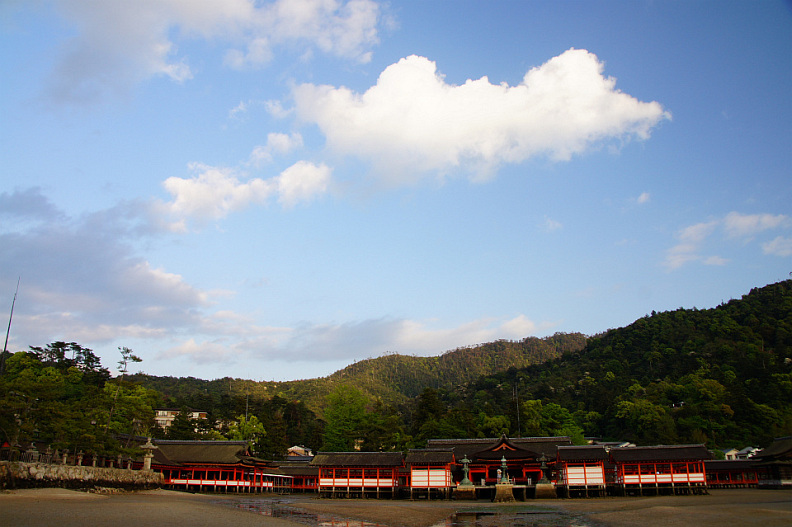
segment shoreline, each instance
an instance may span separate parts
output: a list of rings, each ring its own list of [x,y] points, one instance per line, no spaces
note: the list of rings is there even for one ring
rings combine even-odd
[[[320,514],[395,527],[431,527],[443,523],[455,513],[477,511],[489,516],[481,520],[481,525],[503,525],[503,519],[527,515],[545,525],[586,525],[608,527],[624,527],[639,524],[646,527],[695,525],[701,527],[728,525],[751,525],[770,527],[792,525],[792,490],[715,489],[702,496],[615,497],[585,499],[535,500],[498,505],[487,501],[337,499],[333,500],[304,495],[193,494],[166,490],[137,491],[114,494],[100,494],[55,488],[14,490],[0,493],[0,524],[36,527],[56,524],[60,527],[83,527],[87,525],[106,524],[120,527],[145,525],[207,527],[231,523],[236,526],[293,527],[306,524],[255,512],[255,507],[246,509],[240,504],[279,503],[308,514]],[[490,515],[495,511],[505,515],[498,518]]]

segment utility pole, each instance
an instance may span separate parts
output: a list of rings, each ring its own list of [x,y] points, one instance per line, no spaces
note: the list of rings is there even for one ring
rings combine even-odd
[[[516,409],[517,420],[518,432],[518,437],[522,437],[521,434],[520,413],[519,398],[517,381],[513,386],[513,393],[515,401]]]
[[[18,294],[19,284],[21,280],[21,275],[18,279],[18,281],[12,303],[7,332],[5,339],[4,349],[3,350],[2,355],[0,355],[0,376],[4,373],[7,348],[14,308],[16,299]]]

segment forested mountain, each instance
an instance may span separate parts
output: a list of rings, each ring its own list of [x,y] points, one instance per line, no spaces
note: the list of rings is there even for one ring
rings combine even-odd
[[[346,427],[344,438],[334,448],[348,448],[354,438],[373,450],[421,446],[429,437],[468,437],[500,435],[568,435],[581,442],[584,435],[632,441],[642,444],[702,442],[712,447],[769,443],[773,437],[792,433],[792,280],[752,290],[749,294],[711,309],[684,309],[648,315],[623,328],[613,329],[587,339],[579,334],[558,334],[546,339],[529,338],[518,342],[501,341],[450,351],[439,357],[408,357],[394,354],[358,362],[326,378],[280,383],[262,383],[228,379],[212,381],[137,376],[138,380],[183,404],[224,410],[227,415],[239,414],[245,404],[264,404],[274,396],[316,413],[333,434],[338,426]],[[332,422],[340,404],[346,412],[354,406],[357,417],[340,424]]]
[[[39,439],[60,448],[81,449],[113,454],[125,447],[114,439],[119,433],[136,433],[176,439],[247,438],[259,456],[277,458],[295,443],[326,450],[402,450],[424,446],[428,438],[566,435],[581,443],[586,435],[645,444],[706,443],[710,448],[747,445],[766,446],[774,437],[792,434],[792,280],[753,289],[749,294],[711,309],[684,309],[648,315],[627,326],[587,338],[579,334],[558,334],[544,339],[528,338],[517,342],[499,341],[450,351],[438,357],[413,357],[394,354],[361,361],[324,378],[278,383],[225,378],[216,380],[128,375],[112,379],[92,351],[73,343],[58,342],[6,355],[5,370],[0,376],[0,434],[11,445]],[[192,423],[183,411],[167,432],[155,427],[153,408],[160,406],[208,410],[209,420]],[[120,368],[136,358],[129,349],[121,348]]]
[[[321,415],[325,406],[327,396],[338,384],[350,384],[372,399],[387,404],[400,404],[417,395],[426,387],[444,389],[468,383],[484,375],[489,375],[511,368],[520,368],[533,364],[538,364],[570,352],[582,350],[586,343],[586,337],[580,333],[570,334],[558,333],[543,339],[531,337],[518,341],[502,340],[453,350],[434,357],[408,356],[394,353],[357,362],[327,377],[285,382],[259,382],[248,380],[227,378],[208,381],[194,378],[164,377],[136,374],[129,378],[148,388],[157,390],[176,406],[187,405],[195,408],[208,409],[215,406],[224,398],[242,398],[246,400],[279,396],[289,400],[303,401],[307,407]]]
[[[408,448],[419,445],[431,436],[431,429],[421,429],[423,413],[419,410],[414,420],[412,405],[427,387],[446,393],[486,375],[539,363],[582,349],[587,341],[583,334],[558,334],[542,339],[531,337],[516,342],[503,340],[449,351],[437,357],[420,357],[391,354],[358,362],[323,378],[284,382],[257,382],[249,380],[224,378],[210,381],[193,378],[161,377],[138,374],[129,377],[131,381],[161,394],[164,406],[205,410],[209,412],[209,422],[204,424],[205,432],[194,437],[213,437],[207,427],[233,422],[243,415],[252,416],[265,428],[255,445],[259,455],[277,457],[290,446],[298,444],[344,450],[362,441],[365,448],[375,450]],[[451,427],[447,433],[467,435],[477,433]],[[190,439],[190,426],[185,422],[183,439]],[[333,420],[344,414],[344,422],[341,426]],[[174,437],[175,430],[169,430],[169,436]],[[219,429],[227,435],[225,425]]]
[[[558,415],[566,413],[585,434],[634,441],[642,444],[699,442],[714,446],[758,444],[765,446],[775,437],[792,433],[792,280],[752,290],[740,300],[732,300],[713,309],[682,309],[649,315],[624,328],[611,330],[591,338],[584,350],[564,355],[549,362],[480,379],[463,392],[447,396],[448,407],[467,406],[505,410],[513,424],[517,421],[515,393],[520,400],[521,431],[528,434],[552,431],[541,411],[550,404]]]

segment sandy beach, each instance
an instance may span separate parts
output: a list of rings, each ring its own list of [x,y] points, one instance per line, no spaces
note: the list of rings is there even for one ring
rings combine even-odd
[[[374,525],[393,527],[425,527],[454,524],[447,520],[456,512],[478,512],[481,516],[476,520],[467,520],[458,524],[483,526],[520,525],[567,526],[571,525],[613,527],[640,525],[647,527],[694,525],[704,527],[730,525],[792,526],[792,492],[748,489],[711,490],[708,496],[675,496],[640,498],[610,498],[567,500],[538,500],[502,505],[482,502],[382,500],[322,500],[309,496],[271,496],[203,495],[161,490],[104,495],[61,489],[29,489],[0,493],[0,525],[26,527],[84,527],[96,525],[110,525],[117,527],[154,525],[195,527],[225,525],[241,526],[292,527],[318,519],[312,514],[331,515],[333,525],[347,525],[343,518],[364,520]],[[287,505],[290,510],[312,513],[290,519],[272,516],[257,506],[274,502]]]

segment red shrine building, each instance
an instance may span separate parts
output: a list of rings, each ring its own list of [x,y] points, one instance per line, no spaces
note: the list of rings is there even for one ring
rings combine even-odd
[[[601,445],[585,445],[581,446],[565,445],[560,445],[557,449],[555,464],[557,476],[557,487],[562,497],[589,497],[605,495],[607,483],[606,474],[611,475],[613,470],[613,464],[609,461],[608,451]]]
[[[449,498],[456,487],[453,473],[456,466],[456,461],[454,452],[442,449],[418,449],[409,451],[405,458],[405,464],[409,473],[408,485],[411,499],[425,494],[429,499],[434,495],[439,495],[444,498]]]
[[[507,475],[501,473],[500,477],[508,476],[508,480],[518,485],[533,485],[542,478],[542,458],[547,462],[555,458],[557,448],[562,445],[571,445],[571,439],[566,437],[508,438],[504,435],[497,439],[429,439],[427,448],[452,452],[457,464],[461,466],[463,457],[469,460],[469,478],[475,485],[482,486],[493,485],[499,481],[498,471],[502,472],[503,459],[506,459]]]
[[[395,498],[401,486],[401,477],[404,461],[402,452],[319,452],[311,462],[311,466],[319,468],[317,490],[320,496],[331,497],[388,497]]]
[[[572,445],[569,437],[501,438],[469,439],[431,439],[426,448],[400,452],[321,452],[301,460],[267,461],[250,455],[245,441],[157,441],[150,467],[162,473],[165,485],[171,488],[195,491],[251,493],[270,492],[317,492],[321,497],[402,498],[451,498],[462,481],[471,498],[495,497],[498,486],[509,485],[515,499],[533,498],[540,488],[551,487],[560,497],[591,497],[609,495],[644,495],[705,493],[708,485],[722,480],[717,465],[712,465],[709,452],[703,445],[683,445],[640,447],[612,447],[605,445]],[[789,453],[787,442],[781,442],[762,462],[776,468],[774,483],[787,480]],[[751,482],[761,477],[751,472]],[[709,465],[716,475],[706,473]]]
[[[293,477],[285,474],[273,463],[249,455],[246,441],[194,441],[156,440],[156,448],[152,452],[151,468],[163,474],[163,484],[170,488],[181,490],[216,492],[235,492],[258,493],[291,489]]]
[[[609,457],[614,466],[613,473],[614,477],[613,484],[618,494],[627,494],[694,493],[705,493],[707,484],[704,461],[710,458],[709,452],[704,445],[675,445],[673,446],[657,446],[622,448],[617,448],[609,450]]]

